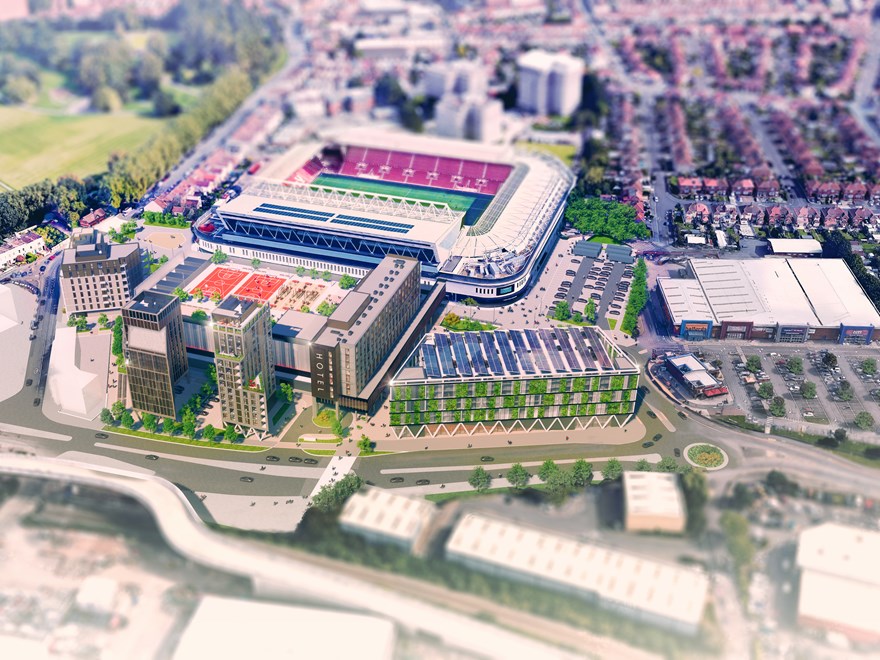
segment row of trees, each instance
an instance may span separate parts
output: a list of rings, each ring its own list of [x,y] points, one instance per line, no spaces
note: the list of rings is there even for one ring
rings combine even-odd
[[[640,258],[634,267],[632,284],[627,304],[621,324],[622,331],[635,337],[638,335],[638,318],[648,299],[647,274],[647,269],[644,259]]]

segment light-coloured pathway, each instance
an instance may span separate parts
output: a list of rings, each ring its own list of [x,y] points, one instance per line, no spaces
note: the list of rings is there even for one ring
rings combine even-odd
[[[381,470],[381,474],[399,474],[456,471],[468,471],[473,469],[474,465],[418,467],[412,468],[390,468]],[[659,463],[662,457],[656,453],[629,455],[613,457],[592,457],[585,459],[589,462],[603,463],[613,458],[622,461],[637,461],[644,459],[651,463]],[[489,471],[497,469],[510,469],[514,463],[485,463],[484,467]],[[522,462],[523,467],[536,467],[542,465],[543,461]],[[573,463],[578,459],[565,459],[554,461],[558,464],[566,464]]]
[[[357,456],[334,456],[324,470],[309,496],[309,501],[313,497],[325,486],[330,485],[346,476],[351,471]]]

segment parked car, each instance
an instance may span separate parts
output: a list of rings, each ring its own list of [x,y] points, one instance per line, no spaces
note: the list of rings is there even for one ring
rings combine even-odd
[[[105,439],[109,438],[108,434],[101,432],[97,432],[96,434],[95,432],[95,437],[99,439]]]
[[[240,476],[240,481],[248,483],[250,483],[254,482],[254,478],[247,476],[242,476],[241,478]]]

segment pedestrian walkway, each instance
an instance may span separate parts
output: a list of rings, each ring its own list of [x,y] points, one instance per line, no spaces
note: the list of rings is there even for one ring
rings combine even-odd
[[[351,471],[357,457],[352,455],[351,457],[338,455],[331,458],[331,459],[309,496],[309,501],[325,486],[332,485],[347,475]]]

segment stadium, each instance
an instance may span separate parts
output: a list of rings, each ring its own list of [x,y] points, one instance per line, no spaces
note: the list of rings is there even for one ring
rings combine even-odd
[[[420,260],[424,277],[445,281],[448,295],[499,303],[517,298],[537,275],[551,247],[575,178],[561,162],[549,156],[518,151],[513,148],[361,128],[330,134],[296,146],[273,162],[236,197],[220,205],[194,226],[195,240],[201,249],[211,252],[219,248],[233,256],[362,276],[388,254],[407,256]]]

